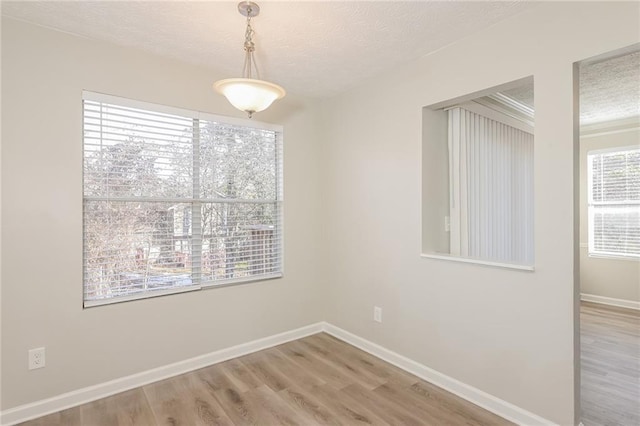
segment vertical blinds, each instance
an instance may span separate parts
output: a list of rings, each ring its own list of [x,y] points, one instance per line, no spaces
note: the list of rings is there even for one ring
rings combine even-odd
[[[204,286],[270,278],[282,276],[282,128],[244,120],[235,120],[92,93],[83,92],[84,123],[84,300],[86,306],[198,289]]]
[[[632,148],[622,148],[606,151],[598,151],[589,153],[587,157],[588,163],[588,206],[589,252],[594,254],[640,258],[640,147]]]
[[[533,134],[457,106],[448,110],[449,126],[450,180],[451,254],[500,262],[532,265],[534,258],[533,229],[534,214],[533,171]]]

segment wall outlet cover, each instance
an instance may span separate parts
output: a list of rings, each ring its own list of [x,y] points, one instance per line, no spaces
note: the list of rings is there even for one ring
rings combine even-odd
[[[45,350],[44,346],[39,348],[35,348],[28,351],[28,366],[29,370],[31,370],[45,367]]]
[[[377,323],[382,323],[382,310],[380,307],[374,306],[374,321],[379,322]]]

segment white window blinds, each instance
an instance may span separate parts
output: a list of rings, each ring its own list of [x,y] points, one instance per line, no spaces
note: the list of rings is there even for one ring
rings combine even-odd
[[[588,161],[588,209],[589,253],[598,255],[640,258],[640,147],[626,148],[619,148],[614,150],[590,152],[587,157]]]
[[[84,91],[84,300],[86,306],[198,289],[205,286],[277,277],[282,275],[282,128],[244,120],[235,120],[92,93]]]
[[[499,262],[532,265],[534,258],[533,229],[534,217],[533,169],[534,139],[533,134],[460,107],[448,109],[449,121],[448,137],[449,141],[450,177],[450,252],[455,255]]]

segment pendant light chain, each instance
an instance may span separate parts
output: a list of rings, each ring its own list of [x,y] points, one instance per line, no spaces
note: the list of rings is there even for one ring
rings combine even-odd
[[[250,6],[247,11],[247,25],[245,33],[245,40],[244,44],[245,56],[245,60],[243,70],[243,77],[251,79],[252,78],[253,70],[255,70],[256,78],[260,80],[260,74],[254,57],[255,45],[252,39],[254,34],[254,31],[251,25],[251,14],[252,10]]]

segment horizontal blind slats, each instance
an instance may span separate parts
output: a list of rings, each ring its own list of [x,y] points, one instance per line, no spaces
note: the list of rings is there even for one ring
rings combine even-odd
[[[588,175],[589,249],[590,253],[608,255],[619,255],[627,257],[640,257],[640,148],[636,149],[622,148],[614,151],[589,153],[587,157],[588,161]]]
[[[138,108],[142,104],[135,101],[136,107],[84,100],[84,131],[84,297],[87,305],[133,299],[168,291],[199,288],[201,283],[234,282],[282,275],[282,139],[279,131],[238,124],[198,120],[199,114],[180,116]]]

